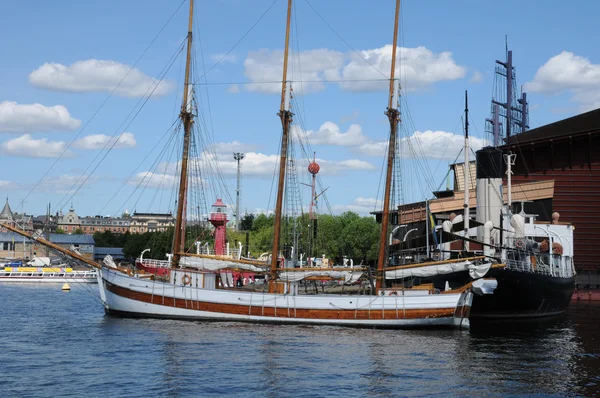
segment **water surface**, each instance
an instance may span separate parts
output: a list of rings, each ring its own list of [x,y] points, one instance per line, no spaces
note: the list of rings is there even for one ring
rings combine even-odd
[[[71,292],[62,292],[59,285],[2,284],[0,288],[0,396],[81,397],[149,397],[204,397],[209,396],[278,397],[305,396],[310,397],[391,396],[592,396],[600,394],[600,305],[573,305],[565,318],[539,325],[518,326],[501,324],[483,332],[372,330],[324,327],[256,325],[237,323],[213,323],[119,318],[105,315],[95,285],[72,285]]]

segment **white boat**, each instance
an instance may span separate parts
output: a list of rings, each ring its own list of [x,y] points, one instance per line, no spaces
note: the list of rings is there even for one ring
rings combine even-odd
[[[0,283],[5,282],[21,282],[44,283],[97,283],[97,277],[98,273],[96,269],[82,270],[75,270],[70,267],[64,266],[36,267],[6,267],[0,268]]]
[[[191,55],[193,0],[190,0],[190,12],[187,45],[187,56],[183,102],[180,115],[184,129],[183,146],[174,242],[168,270],[164,275],[160,275],[120,270],[107,255],[102,265],[91,261],[74,252],[9,226],[7,228],[97,268],[100,295],[107,313],[136,317],[150,317],[201,320],[239,321],[260,323],[322,325],[393,328],[438,327],[460,328],[469,326],[469,313],[474,294],[491,294],[496,286],[496,280],[480,278],[453,290],[440,292],[428,285],[409,288],[386,288],[384,284],[384,269],[387,265],[386,251],[390,191],[399,117],[399,111],[394,103],[396,96],[393,60],[391,71],[389,104],[387,113],[390,123],[390,136],[386,190],[378,267],[370,295],[348,294],[300,294],[299,284],[304,280],[325,279],[351,281],[357,278],[356,272],[370,274],[367,268],[338,269],[294,268],[280,268],[279,256],[271,256],[269,265],[260,261],[229,258],[207,255],[192,255],[185,252],[185,213],[188,179],[188,155],[193,116],[190,94],[190,61]],[[273,253],[279,253],[284,186],[287,161],[288,137],[293,114],[290,110],[291,83],[287,81],[287,57],[289,45],[289,30],[292,1],[288,0],[286,39],[280,109],[279,114],[282,125],[281,151],[273,237]],[[248,290],[225,287],[221,276],[234,270],[248,270],[268,276],[268,290]],[[399,0],[396,5],[395,32],[398,28]],[[392,59],[395,60],[397,37],[395,33]]]

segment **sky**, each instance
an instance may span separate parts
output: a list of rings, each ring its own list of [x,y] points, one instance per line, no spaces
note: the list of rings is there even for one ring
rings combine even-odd
[[[53,211],[66,211],[72,204],[79,215],[117,215],[125,211],[172,211],[174,203],[172,189],[176,176],[173,149],[182,139],[177,137],[165,146],[182,102],[184,54],[181,50],[187,33],[188,3],[178,0],[78,2],[58,0],[28,4],[1,0],[0,60],[0,195],[8,197],[13,210],[43,215],[49,202]],[[516,66],[517,84],[528,93],[531,129],[600,107],[600,55],[597,50],[599,2],[583,1],[571,4],[562,1],[524,2],[409,0],[402,2],[399,35],[398,73],[402,88],[401,159],[402,190],[397,196],[406,203],[432,197],[430,192],[446,185],[445,174],[461,149],[465,90],[469,93],[470,144],[475,150],[486,144],[485,119],[490,116],[495,60],[505,60],[505,36]],[[288,77],[293,88],[294,135],[304,137],[306,155],[296,148],[299,183],[310,183],[305,160],[315,152],[320,167],[318,192],[327,189],[319,204],[319,213],[353,211],[364,215],[380,206],[382,194],[381,176],[389,127],[385,113],[390,70],[394,1],[296,0],[293,9]],[[199,120],[197,125],[212,151],[200,154],[199,168],[209,159],[224,173],[225,185],[206,180],[208,205],[221,196],[230,206],[235,202],[236,166],[232,152],[242,152],[241,212],[267,212],[273,209],[273,177],[279,153],[281,126],[278,116],[287,1],[281,0],[218,0],[196,2],[194,24],[193,79]],[[307,208],[311,189],[300,184],[300,203]]]

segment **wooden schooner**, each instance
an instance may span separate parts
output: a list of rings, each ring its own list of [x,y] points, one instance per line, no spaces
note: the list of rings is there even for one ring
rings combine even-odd
[[[394,103],[396,81],[394,76],[400,0],[396,1],[392,59],[387,115],[390,123],[390,132],[382,226],[375,287],[371,295],[347,294],[299,294],[299,283],[305,279],[318,277],[355,281],[367,270],[358,268],[301,269],[279,268],[277,252],[279,248],[289,132],[293,117],[290,107],[291,84],[287,79],[287,70],[292,0],[288,0],[286,32],[281,97],[279,115],[282,124],[281,151],[275,214],[273,253],[270,263],[212,256],[187,254],[184,247],[185,217],[190,139],[193,117],[189,100],[193,0],[190,0],[185,82],[180,116],[184,129],[178,202],[172,257],[164,277],[120,270],[107,258],[101,265],[45,240],[9,226],[5,227],[97,269],[100,294],[106,313],[125,316],[286,324],[332,325],[362,327],[400,328],[419,327],[468,327],[470,308],[474,294],[491,294],[495,288],[495,280],[483,279],[474,280],[455,290],[439,292],[427,286],[417,286],[413,288],[386,288],[384,274],[388,262],[387,243],[391,183],[400,111]],[[219,283],[219,272],[230,269],[247,270],[268,274],[268,290],[256,291],[222,287]]]

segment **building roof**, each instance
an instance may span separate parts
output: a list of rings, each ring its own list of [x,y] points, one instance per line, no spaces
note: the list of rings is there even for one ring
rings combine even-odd
[[[541,141],[572,137],[581,134],[587,134],[591,132],[600,132],[600,108],[588,112],[565,119],[527,131],[523,133],[514,135],[509,137],[505,146],[515,145]]]
[[[96,247],[95,250],[95,254],[98,255],[124,256],[123,250],[123,248],[113,247]]]
[[[10,242],[14,240],[17,241],[22,241],[23,238],[19,235],[13,232],[0,232],[0,242]]]
[[[173,217],[172,214],[173,213],[146,213],[134,212],[132,216],[133,217]]]
[[[51,242],[58,244],[78,244],[95,245],[95,241],[92,235],[80,234],[60,234],[52,233],[49,237]]]
[[[12,217],[12,211],[9,205],[8,198],[7,198],[3,209],[1,213],[0,211],[0,219],[8,219]]]
[[[51,233],[49,236],[51,242],[58,244],[74,244],[95,245],[95,241],[92,235],[65,234],[61,234]],[[10,242],[14,240],[16,242],[21,242],[24,237],[14,232],[0,232],[0,242]]]

